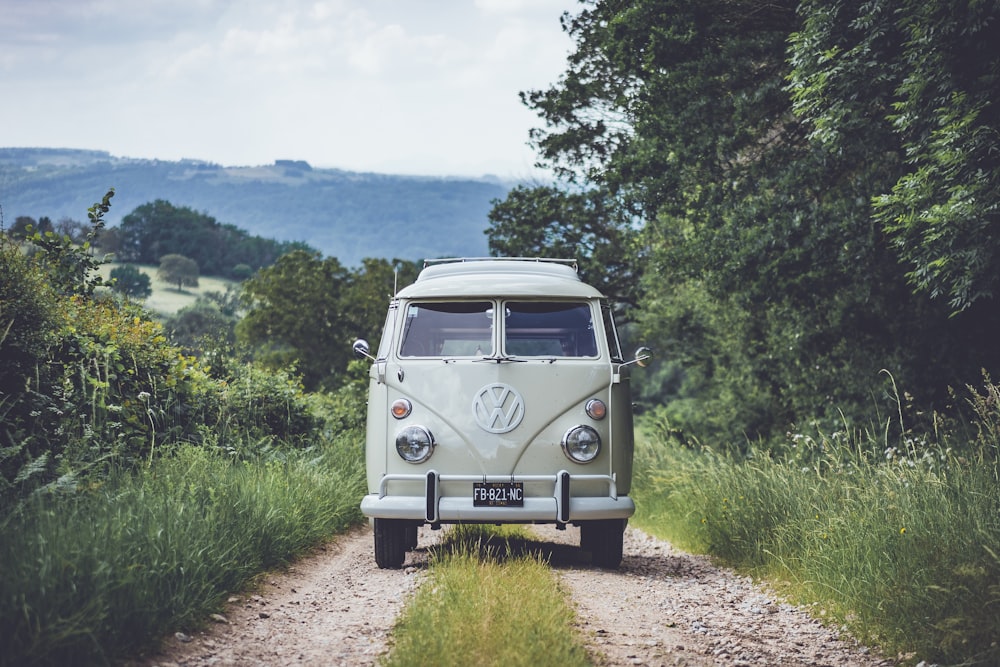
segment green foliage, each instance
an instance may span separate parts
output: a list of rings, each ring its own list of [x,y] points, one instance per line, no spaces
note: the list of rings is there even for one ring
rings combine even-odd
[[[238,318],[234,305],[230,301],[236,296],[227,296],[217,292],[198,297],[192,305],[183,307],[164,321],[164,330],[168,332],[171,341],[182,348],[186,354],[202,357],[214,357],[231,353],[236,342],[235,329]]]
[[[252,235],[230,224],[221,224],[211,216],[159,199],[138,207],[123,218],[120,227],[120,259],[148,264],[160,262],[165,255],[181,255],[194,261],[203,273],[243,280],[252,271],[271,264],[281,255],[293,249],[306,250],[310,249],[303,243],[280,242]]]
[[[6,236],[0,239],[0,555],[5,573],[0,582],[0,634],[5,638],[0,664],[108,663],[158,637],[169,627],[189,627],[218,605],[221,596],[265,568],[276,565],[358,519],[358,500],[363,491],[362,434],[344,427],[359,424],[364,407],[351,395],[328,397],[305,395],[300,381],[289,368],[271,372],[230,358],[221,344],[200,363],[182,354],[143,310],[127,303],[95,297],[90,255],[65,239],[35,237],[37,251],[28,256]],[[204,302],[231,322],[238,305],[233,296],[218,295]],[[95,232],[107,207],[109,195],[91,211]]]
[[[503,201],[495,201],[489,216],[491,225],[487,232],[491,253],[498,256],[517,257],[551,257],[578,260],[581,277],[599,289],[614,302],[625,307],[635,307],[637,303],[638,282],[642,265],[635,261],[637,232],[613,205],[613,201],[606,193],[596,190],[584,193],[568,193],[546,185],[530,188],[520,186],[513,189]]]
[[[907,276],[915,288],[947,301],[954,313],[964,311],[980,300],[992,301],[999,287],[996,266],[1000,260],[1000,236],[996,231],[1000,214],[1000,111],[995,104],[1000,92],[1000,56],[995,47],[1000,35],[1000,14],[995,3],[930,2],[907,0],[888,8],[876,3],[861,4],[807,0],[801,3],[802,29],[792,35],[790,85],[797,113],[813,125],[813,138],[831,151],[852,151],[879,161],[886,150],[900,151],[904,159],[896,163],[891,188],[875,191],[875,219],[884,226],[904,262],[910,267]],[[865,95],[856,94],[863,85]]]
[[[157,276],[160,280],[170,283],[176,283],[179,292],[185,286],[198,287],[199,266],[193,259],[177,254],[167,254],[160,258]]]
[[[38,221],[28,216],[18,216],[15,220],[14,224],[6,231],[9,236],[16,240],[27,240],[34,233],[44,234],[55,230],[49,217],[42,217]]]
[[[622,245],[635,274],[641,273],[638,338],[658,349],[667,361],[657,377],[635,377],[645,402],[665,401],[674,426],[691,436],[727,449],[780,436],[790,425],[816,418],[832,422],[842,413],[861,420],[873,405],[883,411],[891,405],[880,370],[887,369],[927,408],[946,404],[949,386],[961,386],[1000,366],[995,340],[1000,321],[994,302],[984,298],[957,317],[949,303],[912,288],[911,256],[882,218],[886,209],[874,197],[890,191],[908,165],[908,136],[882,124],[894,101],[896,74],[908,71],[892,39],[929,26],[968,26],[968,54],[990,51],[994,21],[977,20],[985,7],[963,14],[949,3],[906,3],[903,12],[891,13],[876,2],[850,13],[847,3],[645,0],[631,3],[597,2],[564,22],[577,47],[557,85],[522,95],[546,123],[532,134],[542,160],[585,191],[642,218],[640,243]],[[941,218],[940,237],[955,240],[952,267],[967,276],[996,277],[988,213],[976,218],[976,239]],[[951,110],[969,123],[940,135],[955,139],[948,153],[958,161],[966,133],[981,127],[984,147],[996,138],[985,107],[974,117],[954,104]],[[969,196],[998,191],[980,159],[981,178],[963,179]],[[985,56],[966,79],[982,79],[976,95],[989,96],[995,81],[982,73],[994,61]],[[951,186],[942,180],[911,204],[925,213]],[[935,61],[933,38],[921,41],[921,63]],[[948,31],[939,53],[948,62],[952,38]],[[851,43],[851,57],[837,55],[843,51],[837,39]],[[513,211],[530,220],[531,206]],[[989,211],[991,197],[977,198]],[[534,241],[527,231],[514,236]]]
[[[336,258],[323,259],[317,254],[300,251],[294,251],[280,257],[275,264],[260,271],[242,286],[247,313],[237,326],[237,334],[240,340],[255,350],[255,356],[271,369],[299,364],[302,369],[305,386],[311,390],[319,386],[339,370],[345,368],[350,356],[349,334],[339,327],[346,315],[342,309],[341,294],[346,285],[348,274]]]
[[[247,312],[237,326],[237,338],[254,351],[255,357],[272,369],[292,365],[301,370],[305,387],[310,391],[319,387],[330,389],[338,387],[343,381],[342,375],[353,356],[350,343],[358,337],[376,338],[384,322],[387,305],[395,286],[401,287],[414,280],[418,270],[414,263],[369,259],[364,261],[361,270],[347,271],[336,258],[322,258],[317,254],[295,251],[281,257],[273,266],[265,268],[243,284],[243,297]]]
[[[0,515],[8,512],[37,490],[71,491],[82,484],[102,480],[111,469],[133,469],[180,442],[213,442],[241,456],[283,445],[306,446],[320,427],[315,405],[304,397],[298,380],[286,370],[271,374],[242,364],[211,359],[218,367],[213,378],[207,367],[184,355],[164,334],[161,327],[135,306],[90,297],[96,284],[91,278],[79,279],[92,260],[86,253],[60,242],[42,243],[40,251],[28,258],[6,238],[0,241],[0,328],[0,416]],[[236,303],[221,296],[217,301],[233,318]],[[107,201],[93,209],[96,229]],[[78,290],[67,295],[59,290]]]
[[[723,456],[707,448],[684,446],[665,423],[643,422],[650,436],[639,441],[634,489],[640,525],[687,548],[707,551],[755,575],[779,581],[794,600],[816,605],[862,640],[889,652],[916,653],[917,658],[947,664],[996,664],[1000,625],[991,610],[1000,600],[1000,466],[997,459],[998,387],[988,382],[984,393],[970,388],[970,425],[936,420],[937,430],[926,432],[901,427],[902,437],[888,434],[883,422],[860,428],[846,420],[834,431],[814,425],[807,431],[791,432],[782,451],[750,450],[745,457]],[[902,406],[891,419],[910,420],[910,410]]]
[[[304,394],[300,380],[291,371],[283,369],[265,370],[252,364],[245,364],[229,359],[224,359],[222,368],[216,369],[214,374],[220,377],[220,391],[211,397],[211,410],[205,413],[203,439],[224,449],[232,455],[243,458],[290,448],[304,448],[311,445],[325,423],[324,412],[317,409],[317,398]],[[330,418],[337,419],[339,415],[330,414]]]
[[[148,275],[144,274],[134,265],[127,264],[112,269],[109,276],[112,290],[125,296],[138,299],[144,299],[152,294],[151,280]]]
[[[120,474],[88,492],[71,497],[42,497],[24,506],[23,511],[0,522],[0,556],[5,574],[0,580],[0,634],[5,638],[0,665],[101,664],[114,662],[152,644],[171,629],[193,630],[207,614],[218,610],[226,596],[263,570],[284,563],[311,546],[359,520],[358,501],[364,490],[359,433],[347,433],[308,451],[287,453],[283,460],[234,461],[204,448],[184,447],[140,474]]]
[[[29,241],[40,249],[49,276],[57,290],[66,295],[91,296],[96,288],[107,284],[101,278],[97,271],[103,260],[96,259],[90,252],[92,242],[104,227],[104,215],[110,210],[110,200],[115,195],[112,188],[104,196],[101,202],[95,203],[88,211],[90,227],[83,245],[77,245],[76,241],[68,235],[61,235],[54,231],[36,231],[28,237]]]

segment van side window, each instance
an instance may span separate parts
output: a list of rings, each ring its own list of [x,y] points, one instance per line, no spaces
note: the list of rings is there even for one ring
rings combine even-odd
[[[492,302],[427,302],[410,304],[406,312],[400,352],[401,357],[423,357],[488,356],[492,354]]]
[[[598,353],[590,305],[586,303],[572,302],[529,302],[506,302],[505,337],[504,353],[516,356],[569,357],[597,357]]]

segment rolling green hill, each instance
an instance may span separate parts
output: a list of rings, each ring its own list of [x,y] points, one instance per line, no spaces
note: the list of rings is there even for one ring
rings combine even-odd
[[[199,287],[189,287],[179,291],[175,285],[166,283],[157,277],[157,266],[136,265],[139,271],[150,277],[150,285],[153,291],[147,299],[142,300],[144,307],[161,315],[172,315],[182,308],[194,304],[198,297],[209,292],[225,293],[228,286],[236,283],[226,279],[208,276],[199,276]],[[100,266],[100,276],[106,280],[110,277],[110,272],[122,264],[114,263],[107,263]]]
[[[418,260],[428,257],[487,254],[485,230],[492,199],[504,198],[511,185],[493,178],[469,179],[386,175],[313,168],[304,161],[280,160],[266,166],[228,167],[196,160],[166,161],[115,157],[104,151],[31,148],[0,148],[0,205],[7,226],[20,216],[86,220],[86,210],[112,186],[117,191],[107,221],[112,226],[138,206],[159,199],[206,213],[223,224],[231,224],[259,236],[285,241],[303,241],[349,266],[356,266],[364,256]]]

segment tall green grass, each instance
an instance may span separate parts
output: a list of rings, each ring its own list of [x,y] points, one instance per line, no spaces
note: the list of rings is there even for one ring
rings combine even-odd
[[[918,438],[898,447],[886,447],[870,432],[844,430],[833,434],[796,435],[796,446],[809,451],[779,460],[760,452],[739,460],[652,436],[642,440],[637,456],[637,523],[685,548],[711,553],[746,571],[779,582],[795,601],[816,605],[827,617],[847,626],[853,634],[889,653],[951,664],[1000,664],[1000,489],[997,464],[988,428],[979,428],[980,439],[956,455],[953,450],[929,447]],[[882,448],[880,460],[862,453]]]
[[[0,665],[105,664],[150,644],[167,630],[189,628],[219,606],[223,597],[262,570],[285,561],[359,519],[358,500],[363,492],[362,465],[357,433],[349,433],[323,450],[292,451],[266,461],[237,461],[212,449],[184,447],[145,470],[119,475],[89,491],[68,497],[39,496],[0,523],[0,635],[3,639]]]
[[[490,530],[472,526],[453,529],[433,556],[429,576],[397,622],[390,653],[383,663],[389,667],[468,665],[515,667],[533,667],[537,665],[591,665],[573,623],[575,617],[551,569],[541,556],[494,539]],[[505,533],[515,543],[525,542],[519,533]]]

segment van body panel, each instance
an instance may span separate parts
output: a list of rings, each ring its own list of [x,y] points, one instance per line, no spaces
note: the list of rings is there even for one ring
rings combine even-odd
[[[633,423],[628,365],[620,358],[620,347],[607,303],[601,292],[581,281],[571,261],[486,259],[430,263],[413,284],[400,290],[391,302],[379,348],[370,370],[366,455],[368,493],[360,504],[363,514],[376,520],[376,556],[381,566],[397,566],[403,526],[467,522],[576,524],[593,528],[587,541],[593,544],[608,538],[621,551],[621,530],[636,508],[628,495],[632,475]],[[497,488],[503,500],[486,504],[483,488]],[[607,562],[617,564],[613,548]]]

